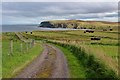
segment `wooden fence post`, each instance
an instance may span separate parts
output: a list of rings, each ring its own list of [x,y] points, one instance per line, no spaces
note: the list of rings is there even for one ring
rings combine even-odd
[[[20,46],[21,46],[21,52],[23,52],[23,47],[22,42]]]
[[[10,50],[9,55],[13,55],[13,40],[11,38],[10,43]]]
[[[32,48],[34,45],[34,40],[32,40]]]
[[[32,44],[31,46],[32,42],[30,40],[29,45],[30,43],[30,48],[32,48]]]
[[[28,42],[26,43],[27,49],[28,52]]]
[[[30,42],[30,48],[32,48],[32,44],[31,46],[32,42]]]

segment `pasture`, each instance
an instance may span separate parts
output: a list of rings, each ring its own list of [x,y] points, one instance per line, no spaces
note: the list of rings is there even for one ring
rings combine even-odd
[[[118,69],[118,57],[119,59],[118,52],[118,45],[119,47],[118,38],[119,40],[118,34],[120,34],[116,31],[96,31],[93,33],[84,33],[84,31],[80,30],[69,30],[67,31],[33,31],[33,34],[27,33],[28,34],[24,33],[22,34],[25,35],[31,38],[33,38],[37,40],[49,40],[54,42],[58,42],[66,44],[70,44],[75,46],[80,47],[85,50],[87,54],[91,54],[93,55],[102,62],[106,64],[105,65],[111,68],[117,73]],[[100,40],[91,40],[92,37],[99,37],[102,39]]]
[[[66,44],[64,45],[66,46],[55,45],[63,51],[68,61],[68,65],[70,70],[70,77],[73,78],[87,78],[92,76],[96,74],[96,73],[94,70],[90,70],[92,69],[92,67],[88,67],[89,70],[94,72],[89,74],[89,72],[86,72],[87,67],[85,67],[86,61],[89,61],[89,56],[87,59],[86,56],[83,60],[83,62],[80,61],[82,60],[75,55],[79,55],[79,53],[75,52],[73,48],[72,52],[70,51],[72,50],[66,47],[67,45],[71,45],[77,48],[81,48],[81,51],[84,51],[84,54],[91,55],[92,55],[95,57],[93,61],[96,60],[95,63],[99,64],[101,67],[101,64],[103,64],[110,69],[112,69],[117,75],[118,73],[118,57],[119,59],[118,52],[118,45],[119,47],[118,38],[119,40],[118,34],[120,34],[116,31],[99,31],[95,30],[94,33],[84,33],[84,31],[82,30],[68,30],[64,31],[33,31],[31,35],[31,32],[24,32],[20,33],[24,36],[25,39],[35,39],[36,43],[31,49],[30,46],[30,45],[20,40],[15,34],[16,33],[3,33],[2,44],[2,52],[3,50],[2,57],[3,57],[2,60],[3,63],[2,68],[3,66],[2,73],[3,77],[7,78],[12,77],[13,77],[16,75],[26,66],[41,52],[42,52],[43,48],[41,46],[42,43],[50,41],[62,44]],[[10,42],[11,38],[13,41],[13,53],[11,56],[10,51]],[[90,39],[95,37],[96,38],[100,38],[100,40],[92,40]],[[108,69],[108,73],[112,75],[112,71],[111,73]],[[105,71],[104,76],[108,76]],[[96,75],[96,77],[99,77],[103,75],[101,75]],[[22,51],[21,48],[21,42],[23,46],[22,47]],[[99,74],[101,74],[102,73],[97,73]],[[95,65],[90,65],[93,66]],[[104,71],[104,68],[103,69]]]

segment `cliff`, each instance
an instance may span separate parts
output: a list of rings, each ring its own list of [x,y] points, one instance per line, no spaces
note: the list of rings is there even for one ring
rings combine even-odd
[[[40,23],[40,27],[44,27],[55,28],[67,28],[82,29],[87,29],[85,28],[92,29],[102,29],[113,28],[117,29],[118,25],[118,23],[117,22],[113,22],[99,21],[89,21],[75,20],[54,20],[52,21],[44,21]]]

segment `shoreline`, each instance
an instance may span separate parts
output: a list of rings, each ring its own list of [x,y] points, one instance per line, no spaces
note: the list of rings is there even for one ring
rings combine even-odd
[[[16,31],[18,30],[14,31],[9,31],[5,30],[7,31],[3,30],[1,31],[3,32],[0,32],[1,33],[6,32],[27,32],[25,31],[29,32],[34,31],[62,31],[75,30],[84,30],[82,31],[87,30],[92,30],[90,29],[78,29],[66,28],[47,28],[39,27],[39,29],[31,30],[26,31],[28,30],[24,30]]]

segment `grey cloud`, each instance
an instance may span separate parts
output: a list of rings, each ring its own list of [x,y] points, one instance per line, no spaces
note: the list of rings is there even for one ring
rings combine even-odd
[[[117,18],[118,17],[118,13],[116,12],[112,13],[97,13],[99,14],[94,13],[84,14],[79,14],[66,17],[66,19],[88,19],[99,18],[97,19],[108,17],[110,18],[115,17]]]
[[[6,19],[7,21],[7,16],[19,18],[29,18],[34,19],[40,17],[38,18],[42,18],[52,16],[51,19],[57,18],[61,17],[67,19],[86,19],[90,18],[90,19],[94,18],[109,17],[117,17],[117,14],[116,13],[114,14],[102,14],[105,13],[109,13],[117,12],[118,10],[118,4],[116,2],[110,3],[112,2],[18,2],[20,3],[16,2],[3,2],[2,5],[2,13],[3,19]],[[73,15],[75,16],[70,16]],[[100,14],[102,15],[99,15]],[[10,18],[9,19],[10,21]]]
[[[30,3],[32,2],[26,3],[27,2],[22,2],[20,3],[3,3],[3,15],[18,16],[31,17],[46,16],[59,15],[57,16],[72,14],[78,14],[83,13],[81,14],[92,13],[99,13],[112,12],[117,10],[117,8],[116,4],[112,3],[94,3],[96,2],[90,3],[85,2],[75,3],[77,2],[71,3],[65,3],[59,2],[61,3],[56,2],[58,3],[54,2],[53,3],[49,2],[51,3],[46,3],[40,2],[38,3],[34,2]],[[8,12],[4,13],[4,11],[10,11],[9,10],[18,12],[16,13],[10,13]]]

